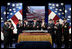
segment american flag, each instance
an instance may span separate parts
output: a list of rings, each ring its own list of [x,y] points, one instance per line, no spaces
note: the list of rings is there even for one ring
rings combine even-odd
[[[11,21],[14,27],[14,31],[13,29],[14,33],[17,33],[16,25],[17,25],[19,19],[22,20],[22,10],[23,6],[22,8],[22,3],[7,3],[7,7],[5,6],[1,6],[1,31],[4,24],[4,21],[8,20],[12,20]],[[2,31],[1,32],[1,40],[4,40],[4,37]]]
[[[12,24],[13,22],[14,30],[13,29],[14,33],[17,33],[16,24],[17,26],[18,20],[22,20],[23,15],[22,14],[22,7],[23,9],[22,3],[7,3],[7,20],[11,20]]]
[[[65,18],[64,13],[64,3],[49,3],[48,6],[49,10],[48,11],[48,19],[53,19],[56,24],[56,21],[59,20],[61,24],[63,21],[64,16]]]
[[[53,19],[55,24],[58,19],[62,25],[63,21],[64,18],[68,18],[68,19],[67,19],[68,21],[67,22],[71,24],[71,14],[66,14],[68,12],[68,13],[71,13],[71,12],[69,12],[69,10],[72,10],[68,8],[71,8],[71,7],[67,7],[67,5],[64,4],[64,3],[50,3],[48,4],[48,8],[49,10],[48,10],[48,21],[49,19]],[[70,17],[68,18],[68,17]],[[69,9],[69,10],[68,9]],[[69,19],[70,18],[70,19]],[[69,29],[70,30],[70,29]],[[71,32],[71,31],[70,32]]]
[[[4,24],[4,21],[6,21],[6,6],[1,6],[1,40],[4,40],[3,31],[2,33],[2,28]]]
[[[35,18],[39,20],[41,20],[42,17],[45,18],[45,6],[29,6],[27,7],[28,13],[26,13],[27,18],[26,16],[27,20],[31,21]]]
[[[72,5],[69,4],[65,5],[65,16],[67,19],[68,24],[69,22],[69,31],[71,34],[71,6]]]
[[[6,7],[5,6],[1,6],[1,27],[3,27],[4,23],[5,20],[6,22]]]

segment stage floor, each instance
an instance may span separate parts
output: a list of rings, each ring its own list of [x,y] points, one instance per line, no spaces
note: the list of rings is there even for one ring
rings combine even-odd
[[[13,46],[8,48],[16,48],[15,45],[17,43],[13,43],[12,45]],[[1,44],[1,48],[4,48],[4,44],[2,42]],[[53,44],[53,48],[56,48],[56,44],[54,42]],[[61,48],[64,48],[64,44],[63,44]]]

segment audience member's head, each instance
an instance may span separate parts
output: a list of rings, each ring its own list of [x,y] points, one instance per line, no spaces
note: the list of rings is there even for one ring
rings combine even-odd
[[[42,20],[43,23],[45,21],[43,17]]]
[[[35,19],[34,17],[33,22],[37,22],[36,17]]]
[[[19,23],[20,25],[21,21],[20,19],[18,23]]]
[[[4,20],[4,24],[7,24],[8,23],[7,19],[5,22]]]
[[[49,23],[53,23],[53,20],[51,19],[50,18]]]
[[[12,23],[9,19],[8,22],[9,25],[12,24]]]
[[[67,18],[64,18],[64,22],[67,22]]]
[[[25,17],[24,22],[27,22],[27,19]]]
[[[58,21],[57,19],[56,24],[59,24],[59,20]]]

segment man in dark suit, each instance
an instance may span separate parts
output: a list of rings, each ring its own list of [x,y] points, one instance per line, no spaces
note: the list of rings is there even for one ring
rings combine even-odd
[[[36,19],[34,19],[32,25],[32,29],[34,30],[38,30],[39,28],[39,24]]]
[[[64,18],[63,26],[63,30],[64,38],[65,48],[68,48],[69,46],[69,23],[68,23],[66,18]]]
[[[50,19],[48,23],[48,27],[47,30],[48,28],[48,33],[50,33],[52,37],[52,42],[54,43],[55,42],[55,38],[54,29],[54,24],[52,19]]]
[[[55,39],[56,39],[55,43],[57,44],[57,48],[61,48],[62,42],[61,43],[62,31],[62,26],[59,22],[59,20],[58,20],[55,25],[54,27],[55,35]]]
[[[45,22],[44,18],[42,18],[41,27],[41,29],[46,30],[47,28],[47,24]]]
[[[23,30],[30,30],[30,26],[31,28],[29,21],[28,23],[27,19],[24,19]]]

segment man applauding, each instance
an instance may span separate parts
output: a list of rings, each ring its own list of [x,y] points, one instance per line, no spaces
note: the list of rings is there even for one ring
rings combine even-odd
[[[46,30],[47,28],[47,24],[45,22],[44,18],[42,18],[41,29]]]

